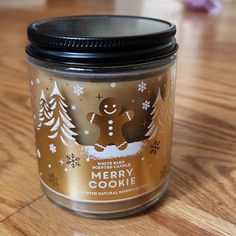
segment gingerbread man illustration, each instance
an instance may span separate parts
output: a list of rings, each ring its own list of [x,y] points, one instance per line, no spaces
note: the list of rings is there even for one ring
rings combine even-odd
[[[106,146],[111,145],[116,145],[119,150],[123,150],[128,146],[127,142],[124,137],[122,131],[122,126],[126,123],[132,120],[134,116],[134,112],[131,110],[125,111],[124,113],[120,114],[122,108],[122,104],[115,98],[110,97],[102,100],[99,106],[99,110],[102,115],[99,115],[95,113],[87,113],[87,119],[91,124],[95,124],[100,127],[100,136],[94,146],[97,151],[101,152],[105,150]]]

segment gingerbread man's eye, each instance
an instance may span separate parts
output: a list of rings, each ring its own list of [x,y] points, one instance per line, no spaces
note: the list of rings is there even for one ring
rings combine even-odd
[[[108,105],[104,105],[104,108],[108,108]]]
[[[117,107],[115,106],[117,105],[113,104],[113,108]]]

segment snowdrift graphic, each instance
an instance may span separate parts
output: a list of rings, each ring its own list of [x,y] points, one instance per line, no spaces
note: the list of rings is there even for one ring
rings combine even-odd
[[[102,159],[117,158],[129,156],[135,156],[143,150],[146,145],[146,142],[144,141],[139,141],[141,142],[137,142],[129,143],[126,149],[124,150],[120,150],[114,145],[107,146],[105,150],[102,152],[97,152],[94,148],[94,146],[83,146],[83,151],[92,159]]]

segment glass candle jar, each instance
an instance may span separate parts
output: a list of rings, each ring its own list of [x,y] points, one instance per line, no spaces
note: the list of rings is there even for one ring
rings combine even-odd
[[[36,152],[42,189],[51,200],[59,205],[89,217],[109,218],[125,216],[141,211],[159,200],[167,189],[170,167],[175,81],[177,43],[174,37],[176,30],[174,25],[165,21],[149,18],[125,16],[75,16],[44,20],[32,23],[28,28],[28,36],[30,43],[26,50],[30,67],[31,78],[30,83],[32,97],[34,124],[36,140]]]

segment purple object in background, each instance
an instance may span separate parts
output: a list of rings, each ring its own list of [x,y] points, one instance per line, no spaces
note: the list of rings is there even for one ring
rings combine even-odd
[[[204,11],[214,15],[219,13],[222,8],[222,7],[221,3],[217,0],[186,0],[186,8],[190,10],[197,11]]]

